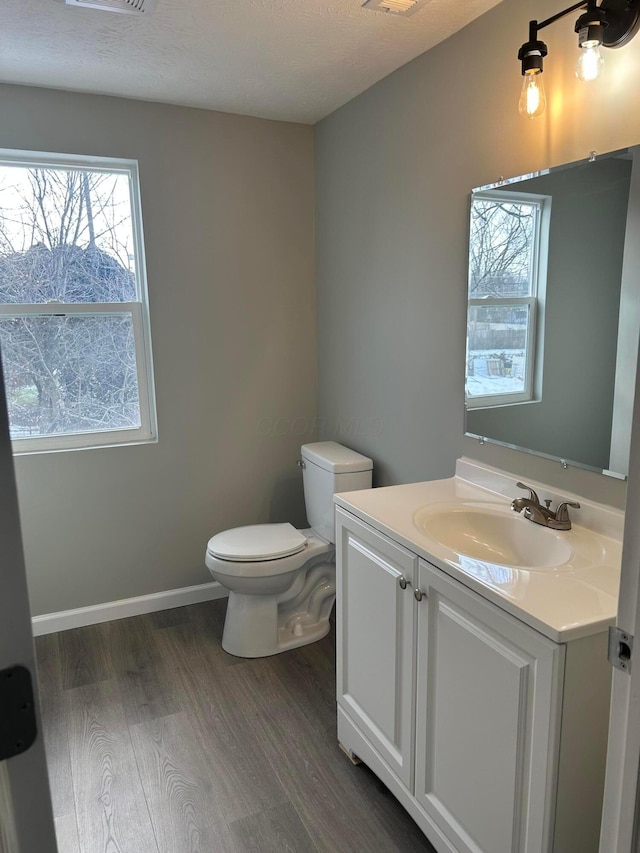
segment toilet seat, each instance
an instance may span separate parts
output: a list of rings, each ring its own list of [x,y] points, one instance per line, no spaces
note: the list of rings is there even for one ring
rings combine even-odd
[[[234,562],[258,562],[281,559],[298,553],[304,549],[307,543],[307,537],[289,523],[279,524],[251,525],[230,529],[217,534],[210,539],[207,546],[207,553],[218,559]]]
[[[312,529],[306,529],[298,532],[307,540],[302,549],[291,555],[279,558],[264,560],[238,560],[224,559],[216,556],[207,548],[204,562],[217,578],[224,576],[228,578],[261,578],[274,577],[295,572],[302,567],[309,561],[334,553],[335,549],[333,545],[318,537]]]

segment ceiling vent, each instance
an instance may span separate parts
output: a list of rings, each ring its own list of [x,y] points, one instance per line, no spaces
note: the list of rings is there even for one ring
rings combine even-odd
[[[84,7],[106,11],[137,15],[148,14],[155,8],[156,0],[64,0],[66,5]]]
[[[413,14],[425,5],[430,0],[367,0],[362,4],[363,8],[386,13],[408,17]]]

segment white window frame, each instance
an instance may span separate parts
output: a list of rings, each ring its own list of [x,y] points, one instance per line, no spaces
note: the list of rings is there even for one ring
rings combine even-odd
[[[475,396],[465,395],[467,409],[489,408],[533,401],[541,398],[542,380],[543,342],[538,330],[543,328],[543,319],[547,277],[547,266],[551,208],[551,196],[494,189],[473,192],[471,202],[471,211],[475,200],[500,200],[531,205],[536,209],[530,277],[532,293],[528,296],[518,297],[488,297],[472,298],[467,294],[467,330],[470,309],[474,307],[527,306],[529,311],[529,319],[525,349],[526,369],[524,390],[520,392]],[[467,346],[466,366],[470,355]]]
[[[140,419],[140,428],[119,428],[42,436],[12,438],[13,454],[29,454],[157,442],[157,420],[155,398],[149,308],[139,178],[137,161],[127,159],[31,152],[0,149],[0,165],[13,165],[25,168],[40,168],[81,169],[112,174],[117,173],[128,174],[135,258],[136,302],[84,303],[52,303],[0,304],[0,317],[28,317],[57,316],[76,317],[105,315],[130,316],[132,323],[136,364]]]

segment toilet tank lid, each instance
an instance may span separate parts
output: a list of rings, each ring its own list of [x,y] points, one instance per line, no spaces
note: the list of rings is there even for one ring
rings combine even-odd
[[[371,459],[334,441],[324,441],[302,445],[301,452],[303,459],[311,462],[332,473],[353,473],[372,470],[373,464]]]

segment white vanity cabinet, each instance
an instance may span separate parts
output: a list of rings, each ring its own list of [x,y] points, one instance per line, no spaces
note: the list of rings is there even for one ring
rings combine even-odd
[[[416,603],[412,595],[418,572],[418,559],[410,552],[356,520],[351,518],[340,528],[338,564],[349,569],[340,573],[337,609],[341,650],[337,662],[339,703],[359,729],[376,747],[377,751],[401,782],[409,788],[413,783],[414,770],[415,642]],[[347,515],[338,510],[339,524]]]
[[[384,781],[424,831],[437,850],[464,853],[596,853],[598,843],[608,708],[608,670],[604,650],[604,665],[594,665],[594,648],[606,648],[606,633],[559,645],[351,514],[337,508],[338,739],[346,751],[362,760]]]
[[[556,752],[556,721],[558,717],[559,678],[564,662],[564,648],[554,643],[421,560],[418,577],[422,598],[418,605],[416,735],[415,797],[427,814],[453,842],[457,851],[539,851],[547,849],[552,805],[547,801]]]

